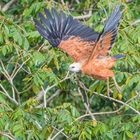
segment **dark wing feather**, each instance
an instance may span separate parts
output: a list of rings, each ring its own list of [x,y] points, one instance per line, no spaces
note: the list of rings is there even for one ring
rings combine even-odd
[[[39,13],[38,14],[39,20],[35,19],[34,20],[36,27],[40,34],[46,39],[54,46],[59,46],[60,42],[63,40],[67,39],[72,36],[79,37],[84,40],[93,41],[95,41],[98,37],[99,33],[96,32],[90,28],[84,25],[76,19],[69,15],[67,15],[63,12],[62,11],[58,12],[53,8],[50,10],[49,10],[45,8],[44,10],[45,12],[45,17],[43,14]]]
[[[89,60],[93,59],[99,56],[99,55],[103,55],[103,56],[107,55],[108,50],[110,49],[115,40],[117,34],[117,30],[121,16],[122,14],[120,10],[120,6],[116,6],[114,10],[113,10],[111,14],[107,20],[104,26],[103,30],[100,34],[96,43],[95,47],[94,47],[90,57],[89,56]]]

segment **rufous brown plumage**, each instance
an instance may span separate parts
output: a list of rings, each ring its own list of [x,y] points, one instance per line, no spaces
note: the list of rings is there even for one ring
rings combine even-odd
[[[45,13],[45,17],[43,14],[39,13],[38,12],[38,16],[40,20],[34,19],[35,24],[37,29],[42,36],[49,41],[52,46],[57,47],[61,49],[73,58],[74,62],[78,63],[80,67],[80,71],[84,73],[95,77],[99,79],[106,79],[109,77],[113,77],[114,73],[111,68],[113,67],[117,58],[120,58],[124,56],[120,54],[113,56],[109,56],[108,53],[114,42],[115,38],[117,34],[117,30],[121,16],[122,14],[120,10],[120,6],[116,6],[109,17],[106,21],[103,29],[101,33],[96,32],[92,29],[82,24],[81,22],[69,15],[64,14],[62,11],[58,12],[53,8],[49,11],[48,9],[44,9]]]

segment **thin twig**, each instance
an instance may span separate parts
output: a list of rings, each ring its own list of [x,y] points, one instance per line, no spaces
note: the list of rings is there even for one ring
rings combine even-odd
[[[64,128],[59,130],[58,128],[57,128],[53,125],[51,125],[54,130],[58,131],[55,135],[55,137],[54,135],[52,139],[51,137],[53,133],[53,131],[51,134],[48,139],[49,140],[53,140],[60,134],[64,135],[66,138],[71,139],[63,132],[64,130]],[[45,120],[49,121],[49,119],[46,115],[44,116]]]
[[[47,105],[46,100],[46,93],[43,87],[41,85],[41,88],[43,93],[43,97],[44,109]]]
[[[1,65],[3,70],[4,70],[5,74],[5,76],[8,80],[9,76],[9,75],[6,69],[5,68],[4,64],[3,63],[1,59],[0,61]]]
[[[104,112],[99,112],[91,113],[94,115],[100,115],[113,114],[117,113],[125,106],[127,106],[125,104],[126,104],[138,97],[140,95],[137,95],[131,98],[127,101],[125,103],[124,105],[123,105],[118,109],[114,111]],[[85,114],[77,118],[76,119],[75,121],[82,119],[82,118],[90,116],[91,114]]]
[[[45,44],[44,42],[38,49],[37,51],[40,51]]]
[[[1,89],[5,92],[1,92],[6,94],[2,94],[5,95],[7,98],[8,96],[8,100],[9,99],[17,105],[18,105],[18,102],[10,96],[6,90],[3,86],[4,85],[0,84]]]
[[[35,122],[39,129],[40,131],[42,128],[42,126],[38,123],[40,122],[36,121]]]
[[[125,103],[125,104],[123,104],[120,108],[114,111],[106,112],[98,112],[92,113],[92,115],[101,115],[114,114],[118,112],[125,106],[127,105],[124,105],[128,103],[133,100],[139,96],[139,94],[137,94],[137,95],[133,97],[126,102]],[[89,114],[85,114],[75,119],[70,125],[74,125],[72,124],[79,120],[86,117],[91,116],[91,114],[90,112]],[[64,128],[63,128],[57,133],[56,137],[57,136],[62,132],[64,131]]]
[[[50,86],[48,86],[45,90],[42,86],[42,90],[41,90],[36,98],[36,100],[42,100],[43,97],[45,102],[44,104],[44,107],[46,107],[46,95],[45,94],[50,90],[55,87],[59,84],[63,82],[68,79],[70,79],[72,75],[70,77],[69,75],[69,71],[68,71],[64,79],[60,80],[59,83],[55,83],[54,85]]]
[[[12,90],[13,94],[14,101],[15,99],[15,91],[17,93],[18,101],[19,99],[19,93],[17,89],[13,83],[13,77],[12,79],[5,67],[1,59],[0,62],[3,70],[2,73],[6,78],[7,80],[11,85]]]
[[[13,74],[12,72],[11,78],[14,79],[14,78],[17,74],[19,71],[23,66],[30,58],[29,58],[25,60],[20,66]]]
[[[91,17],[92,13],[92,10],[90,10],[88,14],[80,16],[75,16],[74,19],[86,19],[90,17]]]
[[[127,3],[133,2],[133,0],[126,0],[126,4]]]
[[[13,85],[13,81],[9,74],[8,73],[1,59],[0,61],[1,65],[4,72],[1,73],[7,78],[7,80],[11,83],[12,87],[11,86],[13,94],[13,98],[15,101],[15,93]]]
[[[116,102],[126,106],[133,110],[135,112],[140,115],[140,112],[131,106],[124,102],[113,98],[111,97],[106,96],[102,94],[96,93],[98,92],[92,92],[97,95],[108,99]],[[87,86],[83,85],[85,86],[81,88],[83,88],[87,91],[91,92],[89,89],[85,88]]]
[[[112,77],[112,78],[114,82],[116,88],[119,93],[121,94],[121,89],[117,83],[116,78],[115,80],[115,76]]]
[[[109,78],[107,78],[107,95],[110,96],[110,91],[109,88],[110,90],[109,85]]]
[[[28,74],[31,74],[31,72],[27,71],[25,68],[21,67],[22,70]],[[20,68],[21,65],[18,63],[17,64]]]
[[[109,99],[116,102],[126,106],[131,109],[136,113],[140,115],[140,112],[131,106],[124,102],[113,98],[111,97],[106,96],[102,94],[96,93],[98,92],[92,92],[95,94],[99,96],[103,97],[107,99]]]
[[[3,6],[2,11],[4,12],[8,10],[17,0],[12,0],[10,1]]]
[[[80,4],[80,1],[79,0],[75,0],[77,4]]]
[[[136,20],[133,22],[129,24],[132,26],[133,26],[140,23],[140,19]]]
[[[60,80],[59,83],[57,83],[47,88],[46,88],[45,92],[53,88],[59,84],[60,83],[61,83],[66,80],[71,78],[71,76],[69,76],[69,71],[68,71],[64,79]]]
[[[62,5],[66,5],[65,4],[64,0],[61,0]]]
[[[57,128],[53,126],[52,127],[57,131],[59,131],[49,140],[54,140],[60,133],[64,135],[67,139],[70,139],[63,131],[62,129],[60,130]]]
[[[53,95],[49,97],[46,101],[47,105],[48,103],[49,102],[54,98],[59,95],[59,94],[63,91],[59,89],[53,94],[51,94]]]
[[[85,98],[83,94],[80,89],[79,87],[78,90],[80,94],[82,97],[83,102],[85,107],[87,111],[90,115],[92,119],[92,120],[96,121],[95,117],[90,110],[88,100],[88,98],[85,92],[85,96],[86,96]],[[83,89],[85,90],[83,91],[87,91],[85,89],[86,87],[79,79],[77,75],[76,79],[77,77],[77,82],[79,86]]]
[[[43,89],[44,97],[44,106],[45,108],[47,104],[46,99],[46,93],[53,88],[59,84],[57,83],[51,86],[48,86],[44,91]],[[69,71],[68,71],[65,77],[65,78],[58,82],[60,83],[68,79],[70,79],[70,77],[68,77],[69,73]]]
[[[9,133],[4,132],[0,131],[0,135],[6,136],[7,137],[11,140],[17,140],[13,137],[15,136],[13,136]]]
[[[85,107],[87,111],[90,115],[93,121],[94,119],[96,121],[95,117],[91,111],[90,110],[88,105],[84,100],[83,94],[82,93],[79,87],[78,90],[80,94],[82,97],[83,102]]]

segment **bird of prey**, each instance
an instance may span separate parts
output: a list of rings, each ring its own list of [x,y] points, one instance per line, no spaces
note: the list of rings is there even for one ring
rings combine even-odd
[[[97,78],[98,79],[106,80],[110,77],[114,78],[114,73],[111,68],[114,66],[116,60],[124,56],[122,54],[118,54],[110,57],[108,53],[111,48],[115,40],[117,34],[117,30],[122,13],[120,10],[120,6],[116,6],[113,10],[108,18],[105,23],[103,29],[100,33],[95,31],[91,28],[87,26],[82,24],[79,20],[75,19],[70,15],[66,15],[64,12],[60,11],[58,12],[53,8],[49,10],[45,8],[44,11],[44,16],[42,13],[38,13],[38,19],[34,19],[35,24],[36,28],[41,35],[46,39],[47,39],[52,46],[57,47],[61,49],[74,59],[74,63],[69,66],[69,70],[74,72],[78,72],[81,71],[81,72],[86,74]]]

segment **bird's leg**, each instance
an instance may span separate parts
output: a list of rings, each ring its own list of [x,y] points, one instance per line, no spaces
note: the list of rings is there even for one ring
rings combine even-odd
[[[107,93],[108,97],[110,97],[110,93],[109,86],[109,76],[107,79]]]
[[[114,78],[116,77],[112,77],[112,78],[114,82],[115,86],[119,93],[121,93],[121,89],[117,83],[116,79]]]

